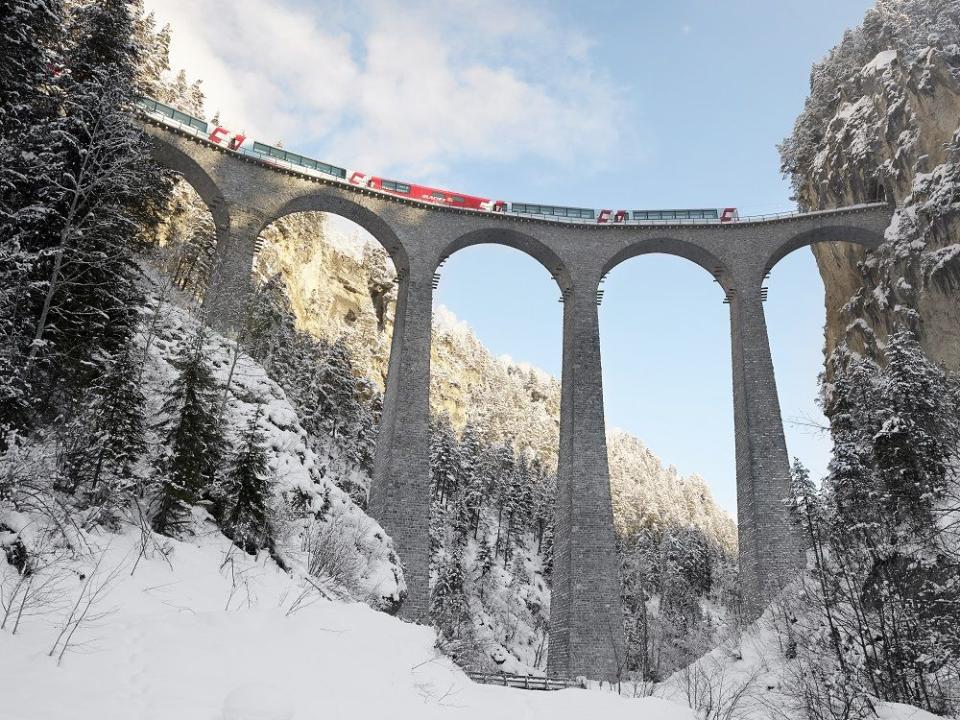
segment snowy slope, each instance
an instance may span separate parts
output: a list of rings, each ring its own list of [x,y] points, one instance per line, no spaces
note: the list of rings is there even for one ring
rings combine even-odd
[[[272,502],[275,516],[287,520],[278,531],[277,550],[289,565],[300,565],[305,535],[311,531],[329,531],[350,540],[350,550],[356,559],[356,577],[351,579],[353,597],[389,609],[400,600],[406,589],[391,539],[378,524],[355,505],[348,495],[337,487],[327,468],[312,449],[296,412],[279,386],[268,378],[263,368],[242,352],[234,363],[236,344],[212,332],[205,343],[206,356],[210,358],[219,385],[224,388],[230,378],[224,417],[232,441],[247,425],[248,421],[259,412],[258,424],[266,439],[272,485]],[[169,301],[161,303],[153,296],[145,323],[143,342],[149,346],[145,377],[145,394],[148,399],[150,424],[154,423],[176,372],[170,363],[182,342],[190,340],[196,332],[197,322],[185,309]],[[298,510],[297,503],[307,507]]]
[[[655,696],[695,707],[699,717],[726,717],[741,720],[806,720],[804,712],[798,708],[796,695],[790,688],[791,679],[798,670],[793,659],[787,659],[784,633],[777,628],[784,623],[776,618],[776,609],[768,609],[761,618],[738,633],[734,633],[718,646],[688,667],[678,671],[654,689]],[[937,716],[912,706],[873,700],[878,720],[935,720]]]
[[[577,690],[543,693],[474,685],[448,660],[436,654],[432,630],[403,622],[365,606],[312,598],[300,611],[288,612],[300,593],[300,585],[267,559],[233,553],[234,563],[222,566],[231,545],[212,526],[193,543],[168,542],[168,563],[158,555],[142,560],[131,578],[130,571],[139,549],[137,533],[88,537],[94,549],[106,548],[101,568],[120,571],[100,609],[115,609],[107,622],[84,633],[83,654],[68,654],[60,668],[46,654],[63,620],[63,611],[31,619],[16,636],[0,631],[0,718],[7,720],[253,720],[336,718],[418,718],[505,718],[689,720],[694,716],[685,708],[656,698],[628,699],[604,692]],[[77,576],[67,579],[67,595],[74,598],[82,582]]]

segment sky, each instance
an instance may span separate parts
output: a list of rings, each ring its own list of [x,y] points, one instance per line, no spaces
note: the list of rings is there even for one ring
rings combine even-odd
[[[807,95],[810,69],[867,11],[869,0],[706,0],[574,2],[468,1],[305,0],[146,0],[146,5],[173,28],[171,64],[204,81],[208,109],[232,129],[344,167],[508,201],[610,208],[738,207],[742,215],[791,210],[789,183],[781,177],[776,145],[788,135]],[[681,472],[702,474],[725,509],[736,511],[729,312],[712,277],[686,260],[647,254],[624,263],[610,274],[600,315],[607,425],[630,431]],[[560,376],[562,311],[556,286],[539,263],[508,247],[483,246],[464,249],[447,260],[435,299],[468,323],[492,353],[531,363]],[[799,250],[774,267],[766,310],[788,447],[819,476],[825,470],[830,448],[815,401],[822,362],[823,288],[810,250]]]

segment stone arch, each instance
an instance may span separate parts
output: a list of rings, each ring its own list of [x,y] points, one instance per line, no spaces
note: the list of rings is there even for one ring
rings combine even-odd
[[[438,265],[456,252],[471,246],[483,244],[497,244],[516,249],[540,263],[554,279],[562,291],[571,287],[571,277],[565,264],[557,254],[541,240],[529,234],[508,228],[483,228],[465,233],[452,241],[444,247],[436,261]]]
[[[173,143],[166,142],[161,136],[153,134],[150,138],[153,146],[152,153],[156,162],[160,165],[179,174],[196,192],[211,212],[218,235],[228,236],[231,227],[229,209],[220,188],[203,166]]]
[[[371,234],[383,247],[389,255],[399,275],[403,276],[409,272],[410,265],[406,248],[395,231],[384,219],[368,208],[361,204],[332,192],[315,191],[292,198],[265,219],[260,229],[260,233],[270,225],[286,216],[303,212],[323,212],[339,216],[351,221]]]
[[[721,286],[725,291],[729,289],[732,281],[732,276],[726,264],[713,253],[697,244],[667,236],[658,238],[650,238],[637,241],[625,247],[607,261],[602,270],[601,276],[605,276],[623,262],[635,257],[646,254],[667,254],[685,259],[699,266],[708,272]]]
[[[884,241],[883,233],[872,229],[850,225],[827,225],[807,230],[791,237],[778,246],[774,248],[764,266],[761,277],[766,276],[778,262],[791,253],[798,249],[819,243],[828,242],[835,242],[859,245],[863,247],[868,251],[873,250],[880,246]]]

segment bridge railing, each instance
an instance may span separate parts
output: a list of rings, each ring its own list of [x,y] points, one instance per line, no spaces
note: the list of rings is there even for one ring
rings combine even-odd
[[[807,217],[844,211],[885,207],[886,203],[869,203],[831,210],[804,212],[798,210],[758,215],[740,216],[724,221],[717,219],[651,219],[641,220],[627,219],[618,223],[608,222],[604,226],[666,226],[689,225],[727,225],[771,222],[801,216]],[[200,128],[198,124],[179,120],[178,115],[192,120],[191,116],[181,113],[172,115],[164,111],[167,107],[146,98],[139,105],[140,112],[152,119],[206,142],[211,142],[206,127]],[[278,158],[268,157],[245,148],[241,148],[235,152],[261,163],[295,173],[334,182],[351,187],[356,187],[338,176],[289,162]],[[462,211],[540,220],[554,223],[584,225],[594,225],[579,218],[570,218],[552,215],[514,212],[510,211],[497,212],[457,208]],[[397,196],[374,189],[367,190],[393,198]],[[437,207],[448,207],[442,204]]]
[[[540,676],[521,675],[510,673],[467,670],[466,674],[475,682],[483,684],[497,685],[519,689],[550,691],[572,688],[584,688],[584,685],[577,681],[573,680]]]

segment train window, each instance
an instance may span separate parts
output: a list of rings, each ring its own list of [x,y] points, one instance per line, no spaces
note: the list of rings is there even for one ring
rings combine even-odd
[[[704,215],[705,219],[718,219],[719,217],[717,210],[705,210]]]
[[[452,195],[452,201],[455,203],[464,204],[466,201],[464,197],[454,195],[453,197]]]
[[[406,184],[388,180],[383,180],[381,184],[382,189],[403,193],[410,193],[410,186]]]
[[[447,199],[445,193],[437,191],[433,191],[432,193],[431,191],[431,197],[435,199],[443,200]]]

